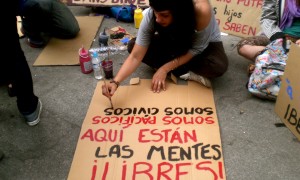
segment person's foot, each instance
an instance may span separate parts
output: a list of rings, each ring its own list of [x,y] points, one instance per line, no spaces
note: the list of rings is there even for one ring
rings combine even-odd
[[[29,126],[34,126],[38,124],[40,120],[40,116],[42,109],[42,102],[40,100],[39,98],[38,103],[36,110],[33,113],[26,115],[23,114],[24,118],[25,118],[26,122]]]
[[[29,38],[27,38],[27,44],[32,47],[35,48],[41,48],[45,46],[45,42],[42,40],[35,39]]]
[[[189,71],[188,73],[180,76],[180,78],[186,80],[190,80],[195,81],[208,88],[212,87],[211,86],[211,83],[209,79],[205,77],[194,73],[195,72]]]
[[[4,154],[0,149],[0,161],[4,158]]]
[[[23,34],[23,35],[29,37],[26,40],[27,44],[31,47],[36,48],[41,48],[45,46],[45,43],[43,39],[40,35],[35,34],[37,33],[32,34],[34,33],[29,33],[26,31],[25,30],[23,27],[23,25],[20,29]]]

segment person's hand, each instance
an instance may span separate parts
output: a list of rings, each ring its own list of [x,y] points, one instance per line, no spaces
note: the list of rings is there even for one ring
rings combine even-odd
[[[294,43],[299,46],[300,46],[300,39],[299,39]]]
[[[152,87],[151,87],[153,92],[155,92],[159,93],[161,89],[164,90],[166,90],[166,87],[165,80],[167,76],[167,71],[165,70],[161,67],[162,68],[159,68],[153,76],[152,81]]]
[[[110,98],[113,96],[119,85],[119,83],[117,82],[115,83],[111,81],[112,82],[107,82],[102,85],[102,94],[107,97]]]

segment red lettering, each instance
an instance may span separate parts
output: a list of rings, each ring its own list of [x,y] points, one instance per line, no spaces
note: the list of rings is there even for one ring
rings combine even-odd
[[[250,35],[255,36],[256,32],[256,28],[246,25],[238,24],[234,23],[226,22],[224,27],[223,28],[224,30],[229,31],[241,33],[246,35]]]
[[[262,7],[263,0],[238,0],[237,3],[238,5],[242,5],[250,7],[254,7],[259,8],[257,7]]]
[[[211,161],[203,161],[205,162],[201,162],[196,165],[196,169],[201,170],[209,171],[213,174],[214,178],[214,180],[217,180],[218,178],[218,177],[215,171],[212,169],[208,167],[200,167],[204,164],[211,164]]]
[[[127,180],[125,179],[138,180],[142,179],[153,180],[173,180],[188,179],[192,177],[199,179],[208,179],[209,174],[212,179],[216,180],[220,179],[224,179],[223,168],[223,162],[219,161],[212,161],[190,162],[175,163],[165,162],[156,163],[144,162],[132,162],[127,165],[125,160],[122,164],[118,163],[106,162],[103,165],[105,166],[97,166],[97,160],[94,160],[94,164],[92,168],[90,179],[94,180],[98,179],[105,180],[109,179],[109,177],[114,177],[114,179]],[[119,168],[122,168],[122,172],[120,174],[114,171]],[[126,167],[131,166],[131,169]],[[112,166],[113,168],[109,167]]]
[[[191,117],[180,117],[178,116],[174,117],[168,116],[164,116],[162,120],[164,121],[164,125],[175,124],[175,125],[186,124],[203,124],[205,122],[207,124],[213,124],[214,122],[213,118],[211,116],[205,117],[205,118],[201,116]]]
[[[109,163],[107,162],[106,161],[105,166],[102,176],[102,180],[105,180],[108,172]]]
[[[219,2],[223,2],[230,3],[232,1],[230,0],[216,0]]]
[[[215,121],[214,121],[213,117],[209,117],[211,116],[207,117],[206,116],[205,120],[207,124],[214,124]]]
[[[219,176],[222,180],[223,178],[223,163],[222,162],[218,162],[219,170]]]
[[[96,173],[97,169],[97,165],[93,165],[92,171],[92,175],[91,180],[95,180]],[[94,160],[94,163],[97,163],[97,160]]]
[[[93,133],[92,129],[88,129],[82,136],[80,139],[82,140],[86,138],[89,138],[90,141],[94,141],[93,134]]]
[[[140,174],[144,174],[148,176],[150,180],[153,180],[154,179],[150,172],[151,172],[152,168],[152,165],[150,163],[144,162],[137,162],[139,163],[134,163],[134,165],[132,179],[135,180],[137,175]],[[142,170],[138,170],[140,165],[145,165],[146,167],[146,169]],[[139,179],[143,179],[141,178],[136,178]]]
[[[150,131],[148,130],[150,129],[142,129],[139,131],[138,140],[139,142],[144,143],[150,142],[150,140],[144,140],[144,136],[145,138],[144,132]]]
[[[189,166],[193,164],[191,163],[179,163],[177,164],[176,165],[176,180],[179,180],[181,175],[189,174],[188,173],[187,171],[181,172],[180,169],[181,166]]]
[[[109,130],[103,129],[97,129],[94,133],[93,129],[88,129],[81,137],[80,139],[83,140],[87,138],[88,140],[93,141],[102,142],[106,141],[115,142],[117,141],[122,142],[123,140],[123,130],[119,130],[107,129]]]
[[[188,130],[181,131],[180,132],[178,127],[176,130],[169,129],[165,129],[161,130],[155,129],[150,130],[148,129],[140,129],[138,137],[138,141],[142,143],[154,142],[158,142],[162,141],[168,143],[168,142],[171,143],[177,142],[181,144],[184,143],[190,142],[190,140],[194,142],[197,142],[197,137],[196,132],[195,130],[191,130],[191,132],[186,131]]]
[[[159,163],[158,166],[157,179],[160,180],[161,178],[162,177],[163,177],[168,180],[172,180],[173,179],[166,174],[171,171],[173,167],[173,165],[169,163],[165,162],[161,162],[163,163]],[[168,169],[167,169],[163,171],[162,170],[162,166],[168,166]]]
[[[126,161],[123,161],[122,172],[122,180],[126,180],[126,176],[127,168]]]

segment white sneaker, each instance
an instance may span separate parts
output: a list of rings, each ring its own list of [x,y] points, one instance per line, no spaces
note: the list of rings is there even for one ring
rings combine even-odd
[[[181,79],[186,80],[190,80],[195,81],[208,88],[211,88],[211,83],[209,79],[200,75],[193,73],[195,72],[190,71],[189,72],[185,74],[180,76]]]
[[[42,103],[40,99],[38,99],[38,104],[36,109],[33,113],[26,115],[24,115],[24,117],[26,121],[29,126],[33,126],[37,125],[40,121],[40,116],[42,109]]]

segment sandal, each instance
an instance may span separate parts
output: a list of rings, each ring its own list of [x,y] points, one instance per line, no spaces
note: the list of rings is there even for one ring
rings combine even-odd
[[[269,44],[270,42],[270,40],[265,36],[252,36],[254,37],[250,37],[244,38],[238,42],[237,47],[238,53],[240,49],[243,45],[261,46],[265,46]]]

